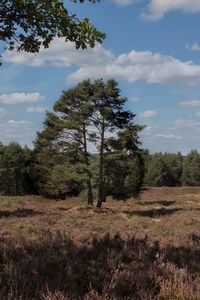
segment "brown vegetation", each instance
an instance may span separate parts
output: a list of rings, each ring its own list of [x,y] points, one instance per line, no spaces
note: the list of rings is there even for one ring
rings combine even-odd
[[[123,240],[118,234],[112,237],[106,235],[102,238],[87,239],[84,244],[76,244],[63,233],[53,234],[47,230],[38,236],[38,240],[22,240],[0,239],[0,299],[103,299],[186,299],[200,299],[200,283],[199,279],[200,267],[200,236],[192,235],[189,240],[190,244],[177,247],[170,245],[161,249],[158,242],[150,243],[147,238],[139,238],[131,237]]]
[[[180,187],[178,188],[151,188],[143,191],[140,200],[132,199],[126,202],[121,202],[110,199],[104,204],[104,208],[100,209],[89,207],[78,198],[71,198],[64,201],[49,200],[34,196],[20,197],[0,197],[0,231],[1,235],[0,244],[0,299],[41,299],[45,300],[68,299],[191,299],[200,299],[200,188]]]
[[[138,235],[143,236],[147,235],[152,240],[158,240],[163,244],[171,243],[178,245],[185,241],[190,234],[200,232],[200,187],[177,187],[175,188],[152,188],[146,189],[142,192],[140,200],[132,199],[126,202],[109,199],[104,205],[102,209],[88,207],[85,202],[78,198],[69,198],[64,201],[47,200],[38,196],[14,197],[0,197],[0,233],[5,237],[12,237],[37,238],[38,233],[45,229],[54,232],[60,230],[64,232],[74,240],[78,240],[97,235],[103,235],[108,232],[113,235],[119,232],[124,238],[128,235]]]

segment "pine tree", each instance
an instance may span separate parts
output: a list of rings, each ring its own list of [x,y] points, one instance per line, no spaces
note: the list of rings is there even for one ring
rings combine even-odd
[[[124,105],[127,99],[120,96],[120,90],[118,87],[118,83],[112,79],[105,82],[102,80],[96,80],[93,85],[94,87],[94,94],[92,98],[93,106],[93,112],[91,120],[93,125],[96,130],[95,134],[96,142],[98,148],[99,154],[99,179],[98,198],[97,207],[101,207],[102,203],[105,199],[105,172],[104,167],[106,144],[106,140],[108,133],[114,133],[127,127],[131,124],[132,120],[135,116],[134,114],[129,111],[124,111]]]
[[[134,114],[123,109],[127,99],[120,96],[120,90],[116,81],[112,80],[105,82],[100,79],[92,83],[88,80],[82,82],[73,88],[63,92],[61,96],[55,104],[53,113],[48,113],[44,123],[45,129],[38,140],[42,141],[43,147],[44,149],[45,142],[51,151],[55,150],[66,155],[68,161],[74,165],[74,174],[76,173],[77,180],[83,182],[85,180],[87,186],[88,204],[93,206],[93,193],[92,189],[93,181],[93,175],[91,169],[91,159],[92,157],[90,152],[91,144],[95,147],[99,157],[98,186],[98,196],[97,207],[101,207],[104,200],[105,202],[106,194],[105,183],[106,179],[105,174],[105,156],[108,151],[107,147],[108,145],[107,141],[110,136],[118,136],[117,144],[121,143],[121,152],[124,149],[130,153],[135,154],[138,149],[138,138],[137,134],[142,128],[133,124]],[[53,177],[59,178],[58,172],[55,171]],[[41,139],[44,134],[47,141]],[[54,163],[52,163],[51,168],[54,168]],[[60,181],[61,187],[64,184]],[[59,180],[55,180],[58,184]],[[78,169],[77,174],[75,171]]]
[[[54,111],[60,114],[59,119],[62,129],[60,134],[60,138],[67,144],[68,148],[73,146],[73,151],[76,152],[77,160],[83,164],[83,170],[85,171],[87,179],[88,203],[89,205],[93,205],[92,180],[92,175],[90,169],[90,154],[88,150],[88,143],[93,140],[93,134],[90,128],[91,124],[92,107],[90,100],[93,92],[93,88],[89,80],[80,83],[74,88],[68,89],[70,90],[64,92],[58,101],[54,104]]]
[[[192,150],[186,157],[183,162],[183,166],[182,183],[184,185],[199,186],[200,184],[200,155],[196,150]]]

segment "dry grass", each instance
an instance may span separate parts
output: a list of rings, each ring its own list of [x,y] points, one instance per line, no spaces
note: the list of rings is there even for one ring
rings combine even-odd
[[[181,187],[179,188],[150,188],[143,191],[140,199],[131,199],[126,202],[121,202],[108,199],[101,209],[89,207],[78,198],[69,198],[64,201],[48,200],[37,196],[15,197],[0,197],[0,299],[20,300],[33,299],[49,300],[94,299],[98,300],[109,299],[168,300],[176,299],[185,300],[200,299],[200,188]],[[147,234],[150,239],[144,238]],[[122,236],[116,235],[117,231]],[[110,236],[104,235],[109,232]]]
[[[53,231],[62,230],[73,239],[77,240],[84,239],[89,236],[93,236],[97,234],[102,235],[107,231],[112,235],[119,231],[122,236],[135,234],[138,235],[147,235],[153,240],[158,240],[163,244],[172,243],[177,245],[185,241],[190,234],[194,232],[200,234],[200,187],[182,187],[170,188],[164,187],[162,188],[152,188],[146,189],[141,193],[141,200],[131,199],[126,202],[116,201],[109,199],[104,204],[102,209],[87,207],[86,204],[77,198],[70,198],[63,201],[48,200],[37,196],[15,197],[6,197],[2,196],[0,199],[0,233],[4,236],[33,238],[37,238],[37,234],[45,229]]]

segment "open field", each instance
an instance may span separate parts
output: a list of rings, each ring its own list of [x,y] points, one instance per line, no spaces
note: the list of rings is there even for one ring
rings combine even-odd
[[[110,199],[103,205],[103,209],[99,209],[87,207],[84,202],[77,198],[70,198],[63,201],[48,200],[37,196],[13,197],[0,196],[0,230],[1,236],[22,237],[32,238],[36,237],[39,232],[44,230],[57,231],[64,231],[71,237],[76,240],[83,239],[88,236],[93,236],[97,234],[104,234],[107,232],[114,234],[118,232],[122,235],[147,235],[153,240],[158,240],[162,243],[166,243],[181,244],[192,233],[200,234],[200,187],[182,187],[170,188],[165,187],[161,188],[150,188],[143,191],[140,200],[132,199],[126,202],[120,201],[114,201]]]
[[[11,300],[70,300],[74,299],[95,300],[113,299],[164,300],[200,300],[200,187],[181,187],[179,188],[154,188],[144,189],[140,200],[132,199],[126,202],[118,202],[110,199],[104,204],[102,209],[88,207],[78,198],[71,198],[64,201],[49,200],[34,196],[18,197],[0,197],[0,299]]]

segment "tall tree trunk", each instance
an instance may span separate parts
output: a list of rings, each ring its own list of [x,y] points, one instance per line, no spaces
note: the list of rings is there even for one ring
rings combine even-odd
[[[84,151],[85,161],[87,168],[88,178],[87,183],[87,199],[88,205],[93,205],[93,195],[92,188],[91,177],[91,173],[88,169],[89,169],[89,161],[88,157],[87,144],[86,132],[85,123],[83,126],[83,130],[84,146]]]
[[[105,197],[104,196],[104,136],[105,130],[104,125],[103,123],[101,135],[100,154],[100,158],[99,181],[99,185],[98,198],[97,207],[101,207]]]

